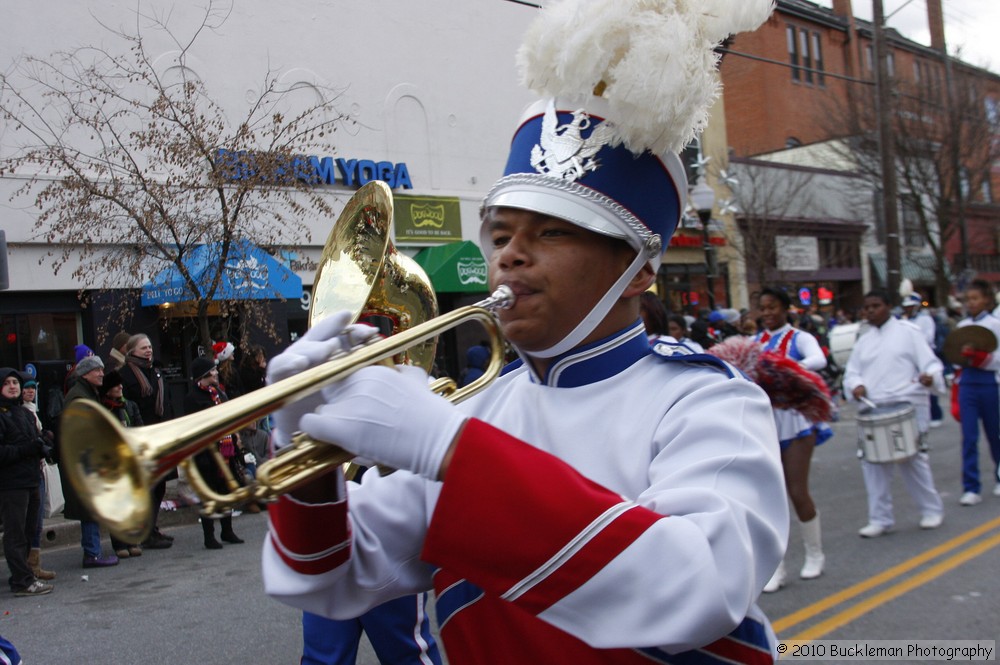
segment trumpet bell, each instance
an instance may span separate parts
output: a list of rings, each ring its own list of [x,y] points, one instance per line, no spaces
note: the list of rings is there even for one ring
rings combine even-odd
[[[100,521],[114,534],[129,542],[140,542],[147,537],[152,527],[153,514],[149,489],[154,481],[136,453],[136,444],[130,442],[121,426],[106,407],[99,403],[81,399],[70,402],[63,411],[61,436],[63,440],[75,444],[67,449],[61,462],[68,465],[67,470],[72,486],[90,513],[100,515]]]
[[[372,181],[357,191],[347,203],[328,236],[314,280],[313,293],[309,314],[309,327],[337,311],[351,311],[353,321],[363,321],[379,327],[382,333],[388,336],[438,316],[438,304],[434,290],[425,272],[414,260],[398,251],[388,238],[394,210],[391,191],[382,181]],[[436,340],[432,339],[406,350],[395,362],[414,364],[429,372],[434,362]]]

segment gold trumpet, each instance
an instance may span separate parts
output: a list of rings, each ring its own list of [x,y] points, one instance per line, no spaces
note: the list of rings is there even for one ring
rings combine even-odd
[[[150,426],[125,429],[101,403],[80,399],[67,404],[61,417],[62,454],[71,483],[92,515],[114,535],[127,542],[142,542],[152,529],[151,487],[172,469],[207,447],[221,461],[214,444],[220,439],[301,398],[306,397],[364,367],[380,362],[409,362],[429,368],[434,356],[434,339],[443,332],[466,322],[479,321],[491,339],[491,361],[483,376],[463,388],[443,387],[449,400],[455,403],[482,390],[498,376],[504,364],[504,343],[493,311],[513,305],[514,294],[504,286],[482,301],[437,317],[435,296],[423,269],[388,243],[388,230],[392,215],[391,192],[384,183],[374,181],[359,189],[341,213],[327,242],[315,281],[310,325],[337,310],[350,309],[355,317],[386,316],[399,332],[336,357],[299,374],[195,414]],[[227,494],[214,493],[190,462],[185,465],[190,484],[202,499],[204,512],[211,513],[259,500],[272,500],[352,459],[354,455],[332,444],[313,441],[300,433],[289,447],[259,466],[255,483],[239,487],[223,463],[222,468],[231,492]]]

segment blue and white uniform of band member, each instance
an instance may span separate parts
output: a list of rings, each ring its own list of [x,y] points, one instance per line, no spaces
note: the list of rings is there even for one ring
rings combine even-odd
[[[856,341],[847,363],[843,382],[845,393],[856,400],[865,398],[877,404],[909,402],[913,405],[922,444],[929,427],[929,392],[934,386],[943,390],[943,365],[927,344],[920,329],[908,321],[892,318],[888,293],[872,290],[865,297],[862,311],[871,328]],[[872,463],[862,459],[862,470],[868,497],[868,522],[858,533],[863,537],[879,537],[894,526],[891,487],[891,481],[894,469],[898,469],[921,516],[920,527],[927,529],[939,527],[943,518],[943,504],[934,484],[928,456],[923,445],[918,453],[897,463]]]
[[[980,503],[982,486],[979,470],[979,424],[981,420],[993,461],[994,496],[1000,496],[1000,385],[1000,352],[987,353],[983,350],[967,348],[962,351],[968,362],[959,375],[959,406],[962,429],[962,472],[963,494],[960,500],[960,505],[969,506]],[[1000,340],[1000,320],[993,316],[988,309],[994,301],[993,289],[989,283],[981,280],[974,280],[965,291],[965,303],[969,316],[958,323],[959,328],[970,325],[977,325],[989,329]]]
[[[348,492],[339,469],[280,499],[269,512],[270,532],[264,547],[264,579],[268,594],[304,610],[336,618],[354,617],[391,598],[434,588],[442,640],[452,665],[511,663],[647,664],[651,662],[770,663],[777,656],[774,634],[755,601],[783,555],[789,518],[769,401],[761,389],[721,361],[666,343],[650,347],[639,314],[639,297],[651,283],[682,212],[686,181],[677,152],[691,137],[653,146],[626,135],[612,98],[545,99],[527,109],[516,132],[505,171],[483,201],[481,234],[492,289],[505,284],[517,300],[499,314],[501,328],[521,359],[485,391],[456,406],[427,390],[425,373],[415,368],[365,367],[315,397],[276,411],[275,445],[284,445],[295,429],[401,471],[385,476],[368,475]],[[366,332],[342,315],[328,317],[268,365],[271,381],[299,372]],[[690,20],[693,42],[721,40],[733,26],[699,24],[716,16],[693,10],[690,15],[664,17],[667,26]],[[705,92],[700,78],[692,90],[674,90],[679,99]],[[766,18],[772,4],[759,1],[762,12],[750,30]],[[655,135],[671,124],[656,120]],[[566,25],[557,12],[553,26]]]

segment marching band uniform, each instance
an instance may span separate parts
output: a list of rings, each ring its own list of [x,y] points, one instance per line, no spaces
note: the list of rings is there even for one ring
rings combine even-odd
[[[522,365],[458,407],[473,418],[462,436],[444,485],[400,471],[383,478],[370,474],[340,502],[311,507],[284,496],[269,512],[272,524],[263,559],[267,592],[286,602],[321,615],[351,618],[392,597],[436,588],[437,616],[451,663],[542,662],[605,663],[673,662],[667,654],[693,649],[728,631],[731,635],[688,654],[694,662],[714,662],[723,655],[741,662],[770,662],[773,638],[766,620],[754,601],[782,555],[788,518],[768,398],[740,375],[703,363],[707,356],[679,355],[662,358],[651,352],[640,322],[634,328],[562,356],[542,380]],[[629,400],[614,400],[615,418],[608,418],[609,395],[629,393]],[[328,531],[296,529],[305,523],[338,525]],[[717,414],[740,412],[740,418],[720,419]]]
[[[517,300],[498,317],[521,359],[482,393],[456,406],[427,391],[425,372],[415,368],[365,367],[324,389],[318,402],[292,403],[275,412],[274,444],[285,445],[294,429],[400,471],[387,476],[368,475],[347,490],[340,469],[269,509],[270,529],[263,553],[267,593],[304,610],[335,618],[355,617],[389,598],[436,589],[437,616],[449,661],[454,665],[569,662],[578,664],[772,662],[777,653],[774,633],[755,601],[781,558],[787,538],[788,511],[770,402],[761,389],[718,359],[663,341],[650,346],[639,314],[638,297],[649,286],[683,210],[686,178],[678,155],[714,95],[712,46],[730,34],[759,26],[774,8],[769,0],[740,1],[739,23],[683,4],[634,15],[627,3],[560,2],[541,10],[520,57],[524,80],[544,81],[543,99],[526,110],[512,142],[507,167],[482,204],[481,245],[489,256],[491,285],[509,288]],[[269,363],[269,381],[293,374],[356,342],[347,312],[320,319],[297,343]],[[573,40],[553,35],[585,26],[619,36],[654,21],[661,38],[609,47],[605,97],[591,96],[596,72],[583,66],[597,37]],[[673,62],[678,30],[687,35],[706,71],[669,78],[669,86],[630,85],[628,75],[648,79],[651,68]],[[563,45],[586,52],[553,55]],[[636,104],[630,93],[651,95]],[[691,116],[672,116],[682,106]]]
[[[762,345],[764,350],[776,353],[794,360],[807,370],[816,371],[826,368],[827,360],[816,338],[810,334],[794,328],[789,322],[775,330],[764,330],[757,333],[754,338]],[[790,409],[774,409],[774,417],[782,450],[786,448],[793,440],[816,433],[816,445],[820,445],[832,437],[832,430],[824,424],[812,423],[796,410]]]
[[[943,365],[924,340],[921,330],[911,322],[898,320],[890,316],[881,326],[872,325],[855,343],[847,363],[843,382],[845,393],[850,396],[858,386],[864,386],[868,399],[876,403],[907,401],[913,404],[922,444],[929,427],[929,389],[919,383],[918,378],[921,374],[932,376],[939,387],[943,387]],[[934,486],[928,455],[921,444],[921,450],[915,455],[895,463],[872,463],[862,459],[862,470],[868,497],[868,524],[859,531],[863,537],[880,536],[894,525],[891,489],[893,470],[898,467],[908,490],[921,515],[921,528],[934,528],[940,524],[943,513],[942,501]]]
[[[767,351],[795,360],[805,369],[815,371],[826,367],[827,361],[814,335],[797,329],[787,322],[782,326],[773,330],[761,330],[753,337]],[[772,408],[781,450],[787,449],[794,440],[814,434],[816,446],[820,445],[833,436],[832,429],[825,423],[813,423],[795,409]],[[822,573],[825,561],[822,545],[822,536],[820,515],[817,511],[811,519],[799,521],[805,554],[804,563],[800,571],[800,579],[812,579],[819,577]],[[784,585],[786,574],[783,560],[763,590],[770,593],[777,591]]]
[[[983,425],[993,461],[993,477],[996,482],[993,493],[1000,496],[1000,391],[998,387],[1000,372],[1000,353],[980,354],[975,363],[963,368],[959,377],[959,405],[962,430],[962,478],[964,494],[960,502],[964,505],[973,505],[980,501],[981,487],[978,444],[980,419]],[[1000,340],[1000,320],[986,310],[975,317],[968,317],[958,322],[958,328],[974,324],[990,329]]]

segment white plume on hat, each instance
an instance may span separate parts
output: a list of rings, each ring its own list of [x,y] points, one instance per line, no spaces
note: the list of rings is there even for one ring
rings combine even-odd
[[[547,5],[530,27],[516,58],[524,85],[543,96],[583,99],[603,83],[600,95],[607,100],[616,129],[615,140],[637,155],[647,149],[656,154],[681,151],[707,124],[709,108],[722,90],[717,70],[720,55],[713,49],[729,35],[758,28],[774,10],[774,0],[555,0]]]

